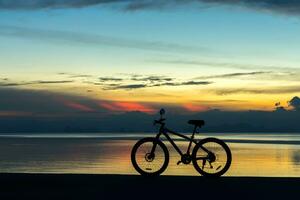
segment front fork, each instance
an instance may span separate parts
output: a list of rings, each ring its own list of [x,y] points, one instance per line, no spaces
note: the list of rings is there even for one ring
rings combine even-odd
[[[160,127],[159,133],[156,135],[155,140],[155,141],[159,141],[160,136],[166,132],[165,128],[164,127],[163,125],[162,127]],[[157,142],[153,142],[153,146],[151,151],[150,154],[151,156],[155,156],[155,153],[154,155],[157,144]]]

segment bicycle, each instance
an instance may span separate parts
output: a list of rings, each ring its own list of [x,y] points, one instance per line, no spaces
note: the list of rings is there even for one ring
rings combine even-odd
[[[165,125],[165,119],[163,117],[165,110],[161,108],[160,113],[160,120],[154,120],[154,125],[158,124],[160,125],[159,132],[155,137],[149,137],[141,139],[134,145],[131,154],[131,159],[134,169],[142,175],[149,176],[157,176],[163,173],[166,169],[169,163],[169,153],[168,149],[161,139],[162,134],[166,138],[182,158],[176,164],[188,164],[192,163],[195,169],[202,175],[208,177],[218,177],[227,172],[231,164],[232,158],[231,152],[226,143],[219,139],[211,137],[199,140],[199,141],[194,138],[198,128],[200,128],[206,123],[202,120],[189,120],[188,123],[195,126],[192,136],[190,137],[177,133],[169,129]],[[182,152],[180,149],[169,135],[169,133],[189,141],[188,147],[186,153]],[[193,150],[191,152],[192,144],[194,144]]]

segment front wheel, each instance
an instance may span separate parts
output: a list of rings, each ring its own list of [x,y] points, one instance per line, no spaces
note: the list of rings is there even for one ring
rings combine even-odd
[[[192,153],[192,158],[193,164],[195,168],[198,172],[204,176],[214,177],[218,177],[224,174],[229,168],[231,164],[232,158],[231,152],[229,148],[223,141],[216,138],[205,138],[207,139],[200,140],[195,146]]]
[[[169,153],[167,147],[159,140],[155,138],[145,138],[140,140],[134,145],[134,146],[131,153],[131,160],[133,165],[137,172],[138,172],[142,175],[151,176],[157,176],[164,172],[164,171],[167,167],[169,162]]]

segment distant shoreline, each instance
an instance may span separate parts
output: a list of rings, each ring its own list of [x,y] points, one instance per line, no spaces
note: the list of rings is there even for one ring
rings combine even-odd
[[[103,134],[107,134],[105,133],[114,134],[122,133],[127,134],[129,133],[134,134],[141,133],[150,134],[158,131],[154,129],[150,131],[140,131],[136,130],[128,131],[99,131],[95,130],[89,131],[21,131],[0,131],[0,134],[74,134],[72,133],[81,134],[96,134],[94,133]],[[287,134],[291,134],[300,133],[300,130],[291,131],[287,130],[260,130],[254,131],[248,130],[250,131],[244,130],[239,131],[235,130],[213,130],[211,131],[203,129],[202,131],[200,128],[200,133],[215,133],[219,134],[224,133],[234,133],[238,134],[242,133],[242,134],[246,133],[255,134],[263,134],[261,133],[268,134],[280,134],[282,133]],[[177,132],[184,133],[190,133],[194,130],[190,129],[189,130],[171,129]]]
[[[224,199],[275,199],[300,196],[300,192],[299,188],[300,182],[300,178],[280,178],[248,177],[224,177],[211,179],[203,177],[177,176],[144,177],[136,175],[120,175],[64,174],[8,174],[2,173],[0,176],[0,199],[60,199],[64,198],[71,199],[100,199],[104,197],[108,198],[137,199],[160,199],[161,197],[168,198],[186,198],[190,197],[195,198],[202,199],[206,198],[213,199],[219,198]]]
[[[207,137],[213,137],[222,138],[223,141],[230,143],[234,143],[257,144],[286,144],[295,145],[300,144],[300,133],[296,134],[296,133],[292,134],[288,133],[283,134],[275,133],[274,134],[268,133],[224,133],[220,134],[208,133],[201,133],[196,136],[200,139]],[[113,140],[137,140],[144,137],[152,137],[156,134],[152,133],[113,133],[115,134],[107,133],[91,133],[87,134],[81,133],[66,134],[62,133],[61,134],[57,133],[47,134],[37,134],[33,133],[29,134],[0,134],[0,139],[22,139],[26,140],[27,139],[62,139],[60,140],[68,139],[68,140],[72,139],[76,140],[77,139],[86,139],[86,140],[90,139]],[[186,141],[184,139],[173,137],[177,141]],[[246,138],[248,137],[243,138],[245,136],[257,136],[257,138]],[[293,139],[289,138],[282,138],[285,136],[289,137],[296,136]],[[274,135],[281,136],[277,138],[275,137],[270,137]],[[241,138],[234,138],[234,136],[240,136]],[[262,136],[268,136],[271,138],[266,138]],[[166,138],[162,137],[162,141]],[[260,139],[260,135],[262,138]]]

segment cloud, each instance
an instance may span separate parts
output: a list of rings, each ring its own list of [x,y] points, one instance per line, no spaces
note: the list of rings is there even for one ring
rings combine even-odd
[[[123,48],[129,48],[142,50],[159,51],[177,52],[188,51],[188,52],[207,51],[208,49],[195,46],[191,46],[157,41],[146,41],[129,39],[106,36],[95,34],[88,34],[76,32],[65,31],[51,30],[47,30],[23,27],[11,26],[0,25],[0,36],[21,38],[26,39],[37,40],[49,42],[53,43],[54,42],[68,44],[82,44],[96,46],[109,46]]]
[[[59,110],[63,112],[66,111],[65,106],[60,103],[57,99],[57,97],[61,97],[61,95],[57,95],[53,93],[42,91],[26,90],[22,89],[10,88],[0,88],[0,111],[5,112],[20,112],[27,113],[25,112],[40,113],[44,112],[47,113],[52,113]]]
[[[186,65],[196,66],[200,66],[218,68],[230,68],[234,69],[251,70],[255,69],[259,70],[263,68],[263,69],[272,71],[275,70],[280,70],[288,72],[293,71],[300,71],[300,69],[296,67],[277,66],[273,65],[262,65],[246,64],[240,63],[220,62],[205,61],[199,60],[186,60],[183,59],[179,60],[154,60],[149,62],[151,62],[167,64],[178,65],[183,65],[188,66]]]
[[[57,75],[68,76],[66,77],[73,78],[86,78],[93,77],[93,75],[87,74],[79,74],[73,73],[63,72],[59,72],[61,73],[57,73]]]
[[[186,81],[188,82],[184,82],[177,84],[182,86],[183,85],[208,85],[214,83],[210,81]]]
[[[96,115],[99,117],[103,116],[109,113],[111,114],[115,111],[120,112],[134,111],[147,112],[152,112],[154,108],[148,103],[133,102],[111,101],[99,99],[92,99],[88,97],[74,95],[64,94],[56,92],[52,92],[39,90],[22,89],[12,88],[0,88],[0,117],[34,116],[58,116],[62,117],[82,115]]]
[[[80,74],[82,75],[78,74],[80,75],[70,75],[69,78],[89,78],[94,77],[92,75]]]
[[[94,112],[95,110],[90,107],[89,106],[74,102],[70,101],[64,101],[64,104],[69,107],[79,111],[90,112]]]
[[[36,81],[26,83],[28,84],[56,84],[71,83],[75,81],[70,80],[59,80],[57,81]]]
[[[36,0],[32,1],[16,0],[0,0],[0,9],[15,10],[27,10],[46,9],[69,8],[80,8],[92,6],[109,5],[117,5],[129,11],[145,10],[154,9],[168,9],[168,10],[180,7],[189,5],[201,7],[225,6],[244,7],[261,11],[265,11],[284,14],[293,15],[299,15],[300,11],[300,2],[297,0],[187,0],[183,1],[175,0]]]
[[[87,83],[101,86],[103,90],[129,90],[145,88],[159,87],[168,86],[187,86],[204,85],[208,85],[214,83],[210,81],[195,81],[193,80],[179,81],[175,78],[162,75],[151,75],[129,74],[119,74],[119,76],[113,77],[99,77],[99,81],[95,80],[96,81],[85,82]]]
[[[300,86],[280,86],[278,87],[272,87],[263,89],[259,88],[234,88],[216,89],[215,92],[216,94],[221,95],[229,95],[242,93],[257,94],[284,94],[295,93],[299,93],[300,91]]]
[[[46,9],[68,8],[79,8],[109,3],[113,3],[122,2],[121,0],[30,0],[26,1],[22,0],[8,0],[10,1],[4,0],[0,0],[0,9],[9,9],[14,10],[18,9],[25,10]]]
[[[249,72],[233,73],[223,74],[219,75],[205,76],[198,77],[195,79],[206,79],[223,78],[229,78],[236,77],[253,76],[267,74],[271,74],[274,72],[268,71],[256,71],[254,72]]]
[[[52,92],[44,90],[36,90],[16,88],[0,88],[0,116],[4,117],[15,116],[22,116],[26,115],[35,116],[58,116],[56,117],[74,116],[84,114],[95,114],[99,115],[99,117],[108,112],[108,110],[99,106],[98,104],[99,100],[92,99],[87,97],[75,95],[65,94],[57,92]]]
[[[132,111],[138,111],[148,113],[152,113],[157,110],[151,107],[151,106],[140,103],[134,102],[100,102],[99,104],[100,106],[105,108],[111,111],[116,111],[118,112],[123,111],[121,112],[127,111],[125,112]]]
[[[300,98],[297,96],[293,97],[288,103],[290,107],[291,106],[294,110],[300,111]]]
[[[126,90],[137,89],[149,87],[147,84],[124,84],[126,85],[118,84],[111,84],[104,86],[104,90],[113,90],[124,89]]]
[[[300,12],[300,2],[297,0],[188,0],[184,1],[172,0],[160,0],[156,1],[146,0],[139,1],[132,1],[127,7],[128,10],[156,9],[168,8],[169,9],[173,7],[177,7],[193,3],[197,3],[201,6],[225,6],[223,5],[234,6],[245,7],[258,10],[264,11],[268,11],[293,15],[294,14],[298,15]]]
[[[232,111],[210,110],[205,111],[201,103],[181,104],[164,104],[141,102],[107,101],[108,100],[91,99],[84,97],[44,91],[30,90],[11,88],[0,88],[0,132],[39,132],[55,132],[60,133],[66,131],[79,132],[77,131],[88,132],[146,132],[154,131],[150,121],[159,116],[154,114],[160,106],[167,109],[168,117],[168,125],[179,131],[187,131],[186,126],[186,121],[191,118],[198,119],[204,119],[207,123],[203,131],[225,132],[239,132],[243,131],[248,132],[259,132],[263,131],[274,132],[299,132],[300,128],[299,122],[300,112],[294,112],[290,110],[286,110],[286,112],[262,111]],[[294,97],[290,102],[290,106],[299,109],[300,103],[299,97]],[[287,123],[280,123],[283,121]]]
[[[23,83],[12,83],[0,82],[0,87],[12,87],[21,86],[25,84]]]
[[[250,8],[255,9],[262,11],[269,11],[273,12],[278,13],[293,15],[299,15],[300,13],[300,1],[296,0],[197,0],[200,2],[206,3],[212,5],[224,5],[237,6]]]
[[[52,84],[59,84],[72,83],[75,81],[71,80],[53,80],[55,81],[48,80],[44,80],[30,81],[26,82],[26,81],[15,82],[11,82],[7,79],[6,81],[2,82],[0,82],[0,87],[15,87],[19,86],[34,85]]]
[[[157,82],[170,81],[174,80],[173,78],[165,77],[166,76],[154,75],[148,75],[150,76],[131,74],[123,74],[127,77],[99,77],[99,79],[101,83],[97,83],[100,85],[103,85],[102,81],[103,82],[120,82],[125,81],[142,82],[153,82],[151,83]]]
[[[83,81],[83,83],[91,84],[101,86],[103,90],[131,90],[136,89],[156,87],[171,86],[185,86],[208,85],[214,83],[210,81],[198,81],[192,80],[182,81],[178,81],[174,78],[161,75],[149,75],[127,74],[123,74],[123,76],[111,77],[99,77],[92,80],[87,81]],[[66,75],[66,73],[59,73],[62,75]],[[41,83],[36,81],[35,81],[34,83]],[[22,84],[30,84],[25,82]],[[50,83],[52,82],[48,82],[44,81],[46,83]]]
[[[113,83],[114,81],[118,82],[123,80],[123,78],[119,78],[109,77],[99,77],[99,80],[102,82],[110,81],[108,82],[112,81]]]
[[[191,112],[201,112],[209,110],[210,108],[206,106],[198,105],[190,103],[185,103],[187,104],[183,104],[183,108]]]
[[[138,84],[112,84],[104,85],[104,89],[107,90],[116,90],[123,89],[128,90],[144,88],[158,87],[167,86],[185,86],[204,85],[208,85],[213,83],[214,82],[206,81],[187,81],[183,82],[170,82],[156,83]]]
[[[188,0],[184,1],[172,0],[159,0],[155,1],[149,0],[141,0],[139,1],[131,1],[131,3],[127,5],[126,9],[136,11],[136,10],[155,9],[168,9],[177,8],[181,6],[185,6],[191,4],[194,6],[198,4],[201,9],[215,6],[220,6],[243,7],[248,8],[260,11],[265,11],[283,14],[294,15],[300,15],[300,2],[297,0]]]
[[[138,81],[146,81],[155,82],[170,81],[175,80],[172,78],[166,77],[164,76],[154,75],[143,77],[138,76],[134,75],[133,75],[131,79],[131,80]]]
[[[230,99],[224,99],[220,100],[199,100],[194,102],[205,104],[218,104],[226,102],[231,103],[244,103],[249,102],[248,100],[244,100]]]
[[[214,82],[206,81],[187,81],[183,82],[171,82],[159,83],[151,86],[151,87],[166,86],[186,86],[201,85],[208,85],[213,83]]]

